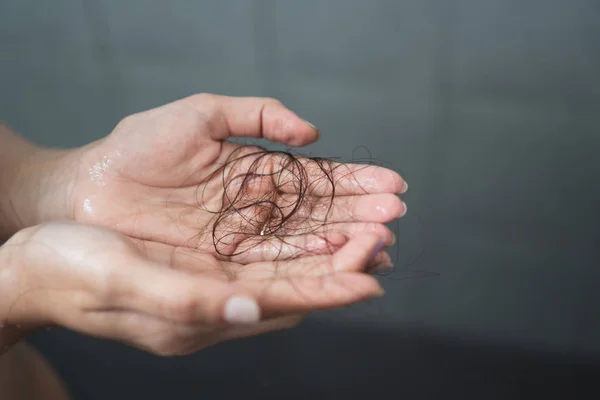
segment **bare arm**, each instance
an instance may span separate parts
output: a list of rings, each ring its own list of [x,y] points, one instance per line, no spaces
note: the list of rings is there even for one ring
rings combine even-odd
[[[50,165],[56,159],[62,155],[61,151],[40,148],[14,133],[6,126],[0,123],[0,241],[7,239],[19,230],[33,223],[38,216],[46,217],[43,205],[45,193],[52,193],[49,182],[55,175]],[[20,342],[25,333],[18,327],[4,324],[3,314],[0,318],[0,393],[3,400],[53,399],[61,400],[69,398],[62,383],[51,367],[37,351],[24,342]],[[0,265],[0,274],[4,272],[8,265]],[[6,299],[0,292],[0,302]]]
[[[48,363],[35,349],[23,342],[21,342],[13,347],[10,351],[0,358],[0,392],[3,400],[35,400],[39,399],[66,400],[70,398],[64,385]]]
[[[69,212],[68,208],[70,192],[68,181],[68,170],[69,162],[64,162],[67,157],[73,157],[73,152],[62,150],[43,148],[35,145],[17,134],[0,122],[0,241],[7,239],[19,230],[58,217],[67,217]]]

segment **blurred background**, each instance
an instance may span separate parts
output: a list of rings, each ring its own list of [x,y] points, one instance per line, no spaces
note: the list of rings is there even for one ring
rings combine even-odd
[[[398,223],[399,243],[393,252],[397,270],[381,278],[387,297],[344,310],[315,314],[295,330],[222,344],[189,357],[162,359],[119,345],[60,330],[43,332],[30,339],[55,365],[77,399],[231,399],[235,398],[352,399],[367,396],[412,399],[598,398],[600,373],[600,230],[599,220],[600,84],[600,3],[595,0],[235,0],[107,1],[91,0],[5,1],[0,2],[0,119],[40,144],[74,147],[105,136],[125,116],[198,92],[275,97],[322,130],[322,140],[302,151],[315,155],[348,159],[368,157],[402,171],[410,185],[407,216]]]

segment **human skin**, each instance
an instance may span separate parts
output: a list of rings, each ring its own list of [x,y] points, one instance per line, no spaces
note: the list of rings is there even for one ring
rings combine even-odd
[[[39,399],[66,400],[70,397],[65,386],[58,376],[46,360],[32,347],[23,342],[14,346],[10,351],[0,358],[0,391],[3,400],[34,400]]]
[[[384,224],[405,214],[407,206],[397,197],[407,189],[400,175],[384,168],[347,165],[352,177],[339,177],[330,220],[347,240],[332,251],[314,236],[293,238],[295,247],[321,248],[321,253],[287,261],[275,260],[290,242],[268,242],[242,255],[224,258],[206,243],[190,241],[213,217],[196,205],[198,187],[217,205],[224,194],[219,180],[205,180],[239,146],[226,140],[231,137],[262,138],[292,146],[304,146],[317,140],[320,132],[274,99],[240,98],[200,94],[127,117],[107,137],[77,149],[42,149],[11,133],[7,127],[0,127],[0,238],[9,239],[0,249],[0,323],[29,331],[49,326],[61,326],[94,336],[112,339],[161,355],[187,354],[225,340],[253,335],[297,325],[308,312],[352,304],[383,293],[377,281],[366,272],[369,267],[391,265],[383,247],[393,244],[394,236]],[[308,193],[318,202],[332,193]]]

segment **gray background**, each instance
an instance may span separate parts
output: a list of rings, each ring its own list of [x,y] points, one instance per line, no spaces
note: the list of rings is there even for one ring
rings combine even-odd
[[[225,344],[186,358],[161,359],[121,346],[58,330],[37,335],[32,340],[52,360],[80,399],[161,398],[356,398],[388,393],[384,398],[515,398],[539,395],[558,398],[583,396],[582,387],[600,376],[600,281],[598,155],[600,144],[600,2],[592,0],[308,0],[146,1],[4,0],[0,5],[0,118],[39,143],[64,146],[80,145],[108,134],[121,117],[197,92],[276,97],[322,130],[322,141],[304,150],[316,155],[346,158],[371,156],[400,170],[409,182],[409,215],[400,222],[395,272],[381,279],[388,293],[384,299],[344,310],[317,314],[296,330]]]

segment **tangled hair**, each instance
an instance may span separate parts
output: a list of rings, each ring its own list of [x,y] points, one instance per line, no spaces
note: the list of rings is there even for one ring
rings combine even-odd
[[[234,150],[223,164],[198,186],[197,206],[213,215],[212,221],[200,235],[203,242],[210,241],[216,253],[224,258],[238,256],[267,242],[279,247],[278,260],[291,259],[308,252],[318,254],[323,251],[332,252],[348,239],[327,228],[333,224],[329,222],[337,187],[341,179],[349,179],[354,172],[347,165],[318,157],[299,157],[288,151],[271,151],[255,146],[241,146]],[[209,206],[212,199],[207,198],[206,191],[210,186],[209,181],[222,187],[222,197],[212,210]],[[299,244],[292,239],[307,235],[320,239],[321,246],[313,248]],[[284,245],[296,251],[284,253],[280,252]]]
[[[198,184],[196,192],[196,207],[211,216],[210,221],[203,221],[202,227],[194,237],[195,247],[213,251],[220,259],[227,261],[233,258],[243,263],[245,254],[264,251],[270,254],[263,259],[278,262],[292,260],[302,260],[306,256],[334,253],[351,239],[345,229],[338,224],[340,217],[351,223],[357,222],[352,219],[351,210],[343,210],[340,206],[335,207],[336,219],[332,219],[336,194],[351,188],[354,193],[369,193],[354,176],[362,169],[381,164],[373,160],[370,155],[364,159],[353,158],[351,163],[342,162],[337,159],[305,156],[289,151],[275,151],[252,145],[232,145],[236,148]],[[403,274],[393,277],[385,272],[389,279],[400,280],[440,276],[437,272],[415,269],[415,265],[425,253],[426,243],[415,256],[402,265]],[[398,263],[400,247],[396,247],[394,257]],[[420,227],[426,229],[420,217],[416,214]],[[393,231],[398,237],[398,228],[395,224]],[[348,218],[343,218],[343,211],[349,212]],[[422,241],[428,237],[423,230]],[[368,223],[378,225],[383,223]]]

